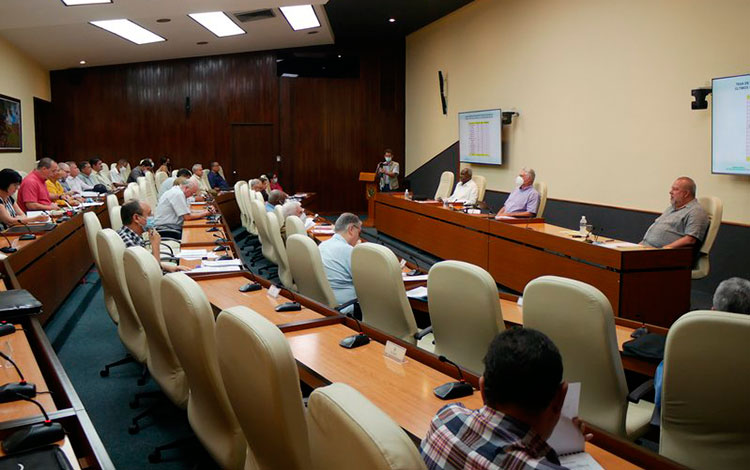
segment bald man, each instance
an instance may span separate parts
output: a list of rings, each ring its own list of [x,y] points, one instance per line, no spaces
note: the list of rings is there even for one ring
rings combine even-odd
[[[185,179],[180,182],[167,191],[160,197],[158,205],[155,212],[154,223],[157,231],[166,238],[181,239],[182,231],[182,227],[185,220],[192,220],[205,217],[210,214],[214,213],[213,208],[209,206],[207,210],[196,212],[191,212],[188,199],[196,194],[199,189],[198,183],[192,179]]]
[[[696,199],[696,184],[691,178],[683,176],[676,179],[669,190],[671,205],[661,214],[649,228],[640,244],[660,248],[692,247],[696,250],[704,241],[709,223],[708,216]]]

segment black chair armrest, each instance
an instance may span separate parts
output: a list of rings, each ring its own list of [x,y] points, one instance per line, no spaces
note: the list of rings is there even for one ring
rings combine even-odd
[[[633,403],[637,403],[647,394],[654,390],[654,379],[650,379],[645,382],[629,393],[627,397],[628,401]]]
[[[414,335],[415,340],[420,340],[425,336],[430,333],[432,333],[433,329],[432,325],[429,326],[421,330],[418,330]]]
[[[344,309],[348,307],[357,303],[358,299],[355,298],[348,301],[333,308],[337,311],[340,312]]]

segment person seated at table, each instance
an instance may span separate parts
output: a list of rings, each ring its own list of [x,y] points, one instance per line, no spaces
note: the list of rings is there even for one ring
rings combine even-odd
[[[193,175],[187,168],[181,168],[177,171],[176,176],[171,176],[166,179],[162,184],[159,189],[159,196],[160,196],[167,191],[174,185],[177,178],[189,178]]]
[[[160,171],[166,173],[167,175],[171,175],[172,170],[171,159],[170,157],[166,156],[162,156],[160,159],[160,163],[158,168],[156,172]]]
[[[399,186],[398,182],[399,170],[399,163],[392,160],[393,156],[393,151],[388,147],[384,152],[384,161],[378,164],[377,173],[379,188],[380,192],[386,192],[395,191]]]
[[[561,355],[551,340],[541,332],[525,328],[512,328],[498,334],[491,343],[484,359],[485,370],[479,381],[479,388],[485,406],[477,410],[468,409],[461,403],[449,404],[438,410],[421,445],[421,454],[429,470],[485,469],[544,470],[562,469],[558,455],[546,442],[558,422],[567,390],[567,383],[562,381],[563,367]]]
[[[120,209],[120,213],[123,225],[117,232],[127,247],[140,246],[146,248],[146,243],[142,235],[147,232],[149,233],[149,239],[152,254],[160,264],[163,271],[168,272],[188,271],[190,268],[169,263],[161,262],[160,249],[161,235],[151,226],[153,219],[151,216],[151,208],[147,203],[136,200],[131,200],[122,205]]]
[[[230,189],[228,184],[219,172],[221,167],[218,162],[214,161],[211,165],[210,171],[208,175],[209,184],[212,189],[223,191],[227,191]]]
[[[258,178],[257,178],[250,180],[248,184],[251,190],[259,193],[263,194],[264,185],[262,181]],[[264,201],[267,201],[267,195],[265,199],[264,197]]]
[[[14,197],[22,181],[21,175],[15,170],[6,168],[0,171],[0,230],[4,230],[11,226],[19,224],[26,224],[34,222],[45,221],[49,218],[46,215],[42,214],[29,218],[19,206]]]
[[[281,234],[283,239],[286,240],[286,221],[287,217],[294,215],[300,218],[304,223],[306,219],[306,215],[304,210],[300,202],[296,200],[288,199],[282,206],[282,212],[284,221],[280,221],[280,228]]]
[[[45,157],[39,160],[36,169],[30,173],[23,180],[18,191],[18,201],[19,207],[25,212],[32,211],[45,211],[57,209],[57,205],[52,203],[50,199],[46,184],[46,180],[51,179],[57,170],[57,163],[50,158]]]
[[[95,186],[98,184],[94,176],[95,176],[93,170],[89,161],[81,161],[78,165],[80,172],[78,177],[81,182],[81,187],[86,191],[93,191]]]
[[[196,194],[199,188],[196,182],[192,179],[185,179],[170,189],[161,196],[155,213],[154,224],[158,232],[165,237],[180,240],[182,236],[182,227],[185,220],[193,220],[202,218],[214,213],[213,207],[197,212],[191,212],[188,199]]]
[[[502,216],[523,217],[534,217],[537,213],[540,201],[540,195],[533,186],[535,178],[535,171],[532,169],[523,168],[519,173],[515,180],[516,188],[510,194],[506,200],[504,205],[497,214],[495,218],[499,220]]]
[[[198,185],[200,192],[204,193],[208,193],[210,190],[203,179],[203,168],[201,164],[197,163],[192,166],[192,175],[190,178],[195,181]]]
[[[66,178],[66,174],[62,167],[65,163],[60,163],[51,177],[45,183],[49,196],[50,200],[59,206],[64,207],[79,205],[78,201],[67,193],[62,185],[61,181]]]
[[[475,182],[472,179],[472,170],[469,168],[463,168],[460,173],[459,177],[459,181],[456,186],[452,195],[445,200],[447,202],[461,202],[467,204],[475,204],[478,198],[478,189]],[[442,198],[438,198],[439,201],[442,201]]]
[[[270,190],[278,190],[283,192],[283,188],[282,187],[279,183],[278,174],[273,172],[270,181]]]
[[[152,160],[149,158],[145,158],[140,161],[138,166],[132,169],[132,170],[126,181],[128,184],[133,182],[137,183],[137,178],[145,175],[146,172],[152,170],[154,165]]]
[[[262,188],[260,192],[264,199],[264,201],[268,201],[268,200],[270,196],[271,189],[270,188],[270,182],[268,178],[265,174],[261,174],[259,178],[262,184]]]
[[[89,160],[92,170],[92,176],[96,183],[104,185],[107,191],[114,191],[114,186],[112,182],[106,174],[102,172],[103,162],[100,157],[94,157]]]
[[[274,212],[276,205],[282,205],[286,202],[287,196],[284,192],[276,190],[272,190],[269,195],[268,201],[266,201],[265,206],[267,212]]]
[[[357,297],[353,282],[351,263],[351,255],[354,247],[358,243],[362,229],[362,223],[356,215],[351,213],[344,213],[339,216],[334,225],[334,236],[320,244],[319,249],[323,266],[328,280],[337,302],[339,306]],[[342,310],[343,313],[353,312],[353,305]]]
[[[58,180],[66,194],[71,196],[75,196],[74,192],[71,189],[68,183],[67,179],[70,175],[70,169],[69,165],[65,162],[58,163],[58,167],[62,173],[62,178],[58,179]]]
[[[121,170],[127,167],[127,160],[123,159],[119,159],[115,165],[115,169],[110,171],[110,178],[113,184],[117,186],[126,186],[125,178],[123,178]]]
[[[83,182],[77,177],[81,174],[77,163],[73,161],[66,162],[69,169],[68,177],[67,175],[66,179],[66,183],[71,193],[77,196],[81,196],[83,191],[86,191],[83,187]]]
[[[669,192],[671,205],[663,212],[647,230],[640,244],[658,248],[669,248],[692,247],[696,253],[705,238],[709,223],[708,215],[696,199],[696,184],[690,177],[682,176],[674,181]]]
[[[733,313],[750,315],[750,281],[739,277],[732,277],[721,282],[715,291],[712,304],[712,310]],[[663,370],[664,362],[662,361],[658,366],[654,376],[655,406],[655,415],[659,416],[661,401],[661,392],[663,380]]]

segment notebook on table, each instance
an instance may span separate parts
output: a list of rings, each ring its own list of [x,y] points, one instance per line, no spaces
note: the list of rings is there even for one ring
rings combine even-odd
[[[585,438],[580,429],[571,420],[578,415],[580,397],[581,383],[569,383],[567,392],[562,409],[560,419],[547,442],[556,452],[560,460],[561,465],[571,470],[604,470],[602,466],[589,454],[585,452]]]

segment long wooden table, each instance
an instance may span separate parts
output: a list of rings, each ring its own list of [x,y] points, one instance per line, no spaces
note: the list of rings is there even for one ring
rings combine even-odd
[[[657,249],[640,246],[605,246],[588,243],[571,235],[567,229],[540,222],[517,220],[496,221],[483,216],[470,215],[435,204],[426,204],[404,199],[403,194],[377,193],[375,203],[377,230],[442,258],[466,261],[486,269],[499,284],[521,293],[527,283],[537,277],[545,275],[557,275],[584,281],[599,288],[610,301],[615,315],[637,321],[667,327],[690,308],[690,283],[693,252],[689,249]]]

